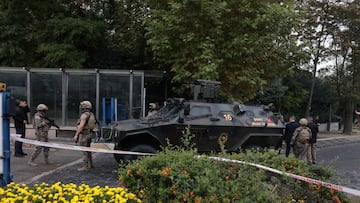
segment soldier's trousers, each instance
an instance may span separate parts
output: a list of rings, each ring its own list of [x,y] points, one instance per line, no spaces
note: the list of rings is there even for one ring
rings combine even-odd
[[[310,144],[308,142],[304,143],[299,142],[295,142],[294,149],[294,153],[295,157],[299,159],[299,160],[303,160],[308,163],[311,163],[311,153]]]
[[[81,134],[80,132],[79,143],[80,145],[86,147],[90,147],[91,143],[91,140],[93,136],[93,132],[88,132],[86,133],[82,132]],[[93,167],[92,162],[92,157],[91,152],[85,151],[83,153],[83,160],[84,166],[88,168],[92,168]]]
[[[36,159],[41,152],[42,148],[43,150],[44,158],[47,159],[48,157],[50,148],[49,147],[37,146],[36,145],[36,149],[33,153],[31,159],[34,160]],[[48,135],[44,136],[46,135],[36,135],[38,141],[47,142],[48,142]]]
[[[315,165],[316,161],[316,143],[312,143],[310,144],[311,154],[311,159],[312,163],[314,163]]]

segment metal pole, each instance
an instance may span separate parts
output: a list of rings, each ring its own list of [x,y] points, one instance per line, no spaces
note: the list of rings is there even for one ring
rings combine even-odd
[[[30,109],[32,106],[32,102],[30,98],[31,98],[31,73],[29,68],[25,68],[24,66],[24,70],[26,70],[26,84],[27,82],[26,86],[27,98],[27,102]],[[31,116],[30,112],[26,114],[28,115],[27,116],[30,120],[31,122]]]
[[[0,114],[1,118],[0,125],[0,133],[2,133],[0,141],[0,152],[2,153],[0,159],[0,174],[1,178],[0,187],[4,187],[11,182],[12,182],[12,178],[13,176],[10,171],[10,159],[11,155],[10,146],[10,133],[9,110],[9,106],[10,94],[7,92],[0,92]]]
[[[143,88],[143,92],[142,96],[143,94],[142,99],[142,117],[145,117],[146,115],[145,109],[146,101],[145,102],[146,94],[146,88]]]
[[[100,73],[98,69],[96,69],[96,105],[95,103],[96,111],[96,118],[99,118],[100,106]]]
[[[168,82],[166,74],[166,71],[164,71],[164,101],[166,101],[168,97]]]
[[[24,70],[26,70],[26,89],[27,99],[26,97],[28,105],[31,107],[32,105],[30,98],[31,98],[31,74],[29,69],[24,67]]]
[[[130,70],[129,78],[130,76],[129,85],[129,108],[128,106],[129,110],[129,118],[132,119],[133,117],[133,82],[134,78],[133,74],[133,70]]]
[[[66,72],[65,73],[65,69],[61,69],[62,73],[62,121],[61,119],[62,126],[65,126],[67,123],[67,105],[68,87],[68,76]]]
[[[141,109],[142,115],[139,116],[141,117],[145,117],[146,113],[145,110],[145,106],[146,102],[145,104],[146,100],[145,102],[146,96],[146,88],[143,86],[145,86],[144,81],[144,74],[142,74],[141,77],[141,101],[142,99],[141,105]]]
[[[115,122],[118,121],[118,102],[117,98],[114,98],[114,120]]]

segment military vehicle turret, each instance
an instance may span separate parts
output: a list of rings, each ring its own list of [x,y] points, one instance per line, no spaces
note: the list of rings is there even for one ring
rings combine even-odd
[[[156,153],[161,147],[166,145],[168,139],[172,145],[181,145],[181,139],[183,136],[185,128],[189,126],[191,133],[196,136],[191,140],[194,142],[199,153],[214,152],[220,152],[222,146],[228,152],[237,152],[242,149],[257,148],[280,149],[282,144],[282,137],[284,126],[282,122],[278,121],[277,117],[271,110],[269,105],[264,105],[254,106],[235,103],[231,104],[225,103],[214,103],[209,101],[214,99],[220,86],[220,83],[206,80],[198,80],[193,84],[194,99],[190,101],[180,98],[175,98],[167,99],[166,104],[155,114],[144,118],[120,121],[114,122],[109,125],[102,128],[102,136],[105,140],[112,141],[115,145],[115,150],[121,150],[152,153]],[[126,161],[138,158],[133,155],[124,155],[114,154],[116,161],[120,162],[122,160]]]

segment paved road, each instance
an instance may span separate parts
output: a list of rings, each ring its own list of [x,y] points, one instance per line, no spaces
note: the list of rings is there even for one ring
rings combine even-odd
[[[20,183],[32,184],[44,182],[51,184],[55,183],[59,181],[65,183],[73,183],[80,184],[85,183],[92,186],[97,186],[95,185],[103,186],[107,185],[113,187],[118,186],[118,178],[117,171],[118,165],[112,154],[107,154],[97,153],[93,154],[93,161],[95,168],[86,172],[80,172],[76,170],[82,166],[82,152],[78,151],[65,150],[61,149],[51,149],[50,152],[49,158],[52,164],[46,165],[43,160],[43,154],[40,154],[38,158],[35,161],[39,166],[29,166],[27,163],[32,153],[35,149],[35,146],[24,144],[23,149],[29,155],[21,158],[11,156],[10,166],[13,177],[13,182]],[[71,138],[61,138],[55,136],[55,131],[53,128],[49,133],[49,142],[70,144],[74,144]],[[26,138],[31,139],[35,139],[34,133],[32,129],[27,129]],[[15,129],[11,128],[9,133],[15,133]],[[13,143],[11,143],[11,150],[13,150]]]
[[[336,169],[336,177],[334,177],[334,181],[338,181],[335,179],[340,179],[339,184],[356,189],[360,190],[360,170],[359,172],[360,164],[360,137],[356,136],[341,139],[329,140],[320,143],[320,147],[318,150],[318,159],[319,163],[325,166],[332,166],[332,168]]]
[[[357,170],[360,168],[360,136],[356,134],[357,135],[349,135],[335,134],[326,133],[320,135],[317,144],[317,159],[318,164],[322,164],[324,166],[329,166],[336,170],[336,174],[333,178],[333,184],[340,184],[344,186],[360,190],[360,171]],[[284,153],[285,149],[283,144],[282,154]]]
[[[359,172],[360,164],[360,136],[347,136],[340,139],[325,139],[319,143],[318,153],[318,157],[319,163],[325,166],[330,166],[336,170],[336,175],[331,182],[333,183],[360,190],[360,170]],[[352,202],[360,202],[360,196],[355,196],[350,195]]]
[[[73,164],[81,161],[81,153],[67,150],[55,149],[51,149],[49,154],[49,158],[52,164],[46,165],[43,160],[43,154],[40,154],[38,158],[34,161],[39,165],[33,167],[28,165],[27,162],[35,148],[32,146],[24,146],[24,151],[29,154],[28,156],[21,158],[16,157],[12,156],[11,159],[11,165],[10,163],[11,172],[13,175],[13,181],[17,183],[25,183],[29,184],[44,176],[51,176],[52,173],[57,170],[61,170],[64,168],[69,167]]]
[[[98,185],[103,187],[107,185],[111,187],[119,187],[118,177],[117,173],[118,165],[114,158],[112,154],[108,154],[98,153],[93,154],[93,160],[94,168],[88,171],[84,171],[80,172],[76,170],[82,166],[81,152],[73,151],[70,153],[66,150],[55,150],[51,155],[51,159],[56,163],[49,166],[44,164],[40,158],[39,162],[39,166],[31,167],[25,165],[26,169],[19,171],[14,171],[14,182],[32,184],[45,182],[51,184],[58,182],[67,183],[74,183],[78,185],[83,184],[83,183],[94,187]],[[29,173],[23,170],[28,170],[31,169],[30,173],[35,175],[29,177]],[[38,171],[39,168],[45,170],[43,171]],[[63,160],[67,160],[68,163],[64,163]]]

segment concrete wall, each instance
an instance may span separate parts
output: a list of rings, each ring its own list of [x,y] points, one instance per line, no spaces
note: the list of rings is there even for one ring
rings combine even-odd
[[[338,131],[339,129],[339,122],[331,122],[330,125],[330,130],[328,126],[330,124],[328,123],[321,123],[319,127],[319,131],[322,132],[327,132]]]

